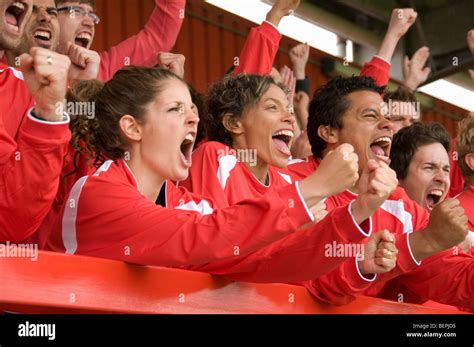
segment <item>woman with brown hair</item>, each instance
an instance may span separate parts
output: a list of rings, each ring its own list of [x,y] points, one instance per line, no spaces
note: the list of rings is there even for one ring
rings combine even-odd
[[[213,202],[169,184],[168,180],[180,181],[186,178],[191,164],[191,153],[196,134],[198,118],[186,83],[174,74],[159,68],[128,67],[118,72],[113,79],[105,83],[89,101],[95,103],[95,117],[77,118],[73,126],[73,133],[85,140],[85,148],[101,166],[93,175],[84,176],[75,183],[71,190],[48,242],[47,249],[68,253],[103,257],[147,265],[175,266],[193,268],[219,260],[244,258],[251,253],[288,235],[294,236],[304,245],[322,231],[312,228],[303,233],[293,233],[298,227],[311,221],[313,217],[307,206],[314,206],[322,197],[316,174],[297,184],[270,191],[258,199],[251,199],[224,209],[217,209]],[[345,240],[359,237],[357,226],[348,227],[346,222],[352,218],[345,209],[339,213],[346,216],[337,227],[330,221],[320,226],[329,234],[341,235]],[[78,83],[71,92],[72,96],[97,85],[95,81]],[[162,199],[158,199],[163,186],[166,190]],[[161,200],[162,206],[154,204]]]

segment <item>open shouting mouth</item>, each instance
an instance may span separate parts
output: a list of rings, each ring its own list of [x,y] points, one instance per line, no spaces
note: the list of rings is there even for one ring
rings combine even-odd
[[[294,136],[294,132],[291,130],[280,130],[278,131],[272,135],[272,140],[275,146],[279,151],[285,155],[290,156],[291,156],[291,150],[290,152],[291,144],[292,140]]]
[[[389,156],[392,140],[392,138],[388,136],[383,136],[374,140],[370,145],[370,150],[374,157],[387,163],[390,161]]]
[[[6,26],[7,31],[11,33],[16,35],[20,35],[21,31],[20,29],[28,9],[28,5],[23,2],[15,1],[9,7],[8,6],[4,15],[4,19]]]

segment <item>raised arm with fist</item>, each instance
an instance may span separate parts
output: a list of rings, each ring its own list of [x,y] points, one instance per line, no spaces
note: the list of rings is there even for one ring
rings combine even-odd
[[[409,8],[401,9],[393,9],[390,21],[387,31],[377,55],[388,62],[390,62],[393,56],[396,47],[398,43],[401,38],[415,22],[417,17],[417,12],[413,9]]]
[[[61,121],[63,117],[62,107],[57,107],[63,105],[66,92],[68,73],[71,63],[68,57],[46,49],[38,47],[31,48],[29,55],[27,53],[20,55],[20,67],[23,74],[25,82],[36,103],[34,110],[36,115],[41,118],[48,121]]]
[[[266,19],[268,21],[276,26],[278,26],[282,18],[291,14],[297,9],[300,3],[300,0],[276,0],[270,11],[268,13]]]

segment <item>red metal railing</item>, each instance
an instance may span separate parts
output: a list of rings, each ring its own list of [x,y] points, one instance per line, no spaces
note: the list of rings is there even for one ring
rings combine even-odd
[[[374,313],[401,314],[405,313],[418,314],[460,313],[461,312],[394,302],[366,297],[361,297],[346,306],[332,306],[318,302],[302,287],[279,284],[259,284],[232,282],[222,278],[203,273],[167,268],[138,266],[116,261],[80,256],[69,256],[61,254],[40,251],[36,261],[26,258],[6,257],[0,258],[0,311],[7,311],[29,313],[181,313],[294,314],[308,313],[317,314]]]

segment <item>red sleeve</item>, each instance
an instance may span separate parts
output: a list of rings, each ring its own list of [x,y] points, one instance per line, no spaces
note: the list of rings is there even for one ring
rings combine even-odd
[[[0,216],[0,242],[10,241],[15,242],[21,241],[28,237],[37,229],[48,212],[55,197],[59,182],[60,175],[70,136],[68,122],[50,123],[38,121],[28,115],[24,120],[19,130],[14,148],[10,141],[5,148],[2,140],[1,158],[8,158],[7,162],[2,162],[0,169],[0,208],[2,212]]]
[[[384,296],[390,298],[395,298],[401,294],[406,298],[419,298],[420,302],[431,300],[445,304],[474,309],[474,257],[462,252],[459,248],[454,248],[435,255],[424,260],[422,266],[415,270],[405,275],[398,277],[395,281],[397,285],[395,286],[396,290],[391,292],[384,291]]]
[[[365,64],[362,69],[360,75],[373,78],[378,86],[385,86],[388,84],[390,77],[390,64],[384,60],[376,56],[374,56],[371,61]]]
[[[357,263],[357,258],[347,260],[334,270],[316,279],[301,283],[314,297],[320,301],[335,305],[344,305],[349,303],[355,299],[357,294],[361,294],[372,285],[376,278],[376,276],[371,276],[363,277],[359,270]]]
[[[276,29],[274,25],[264,21],[259,27],[255,27],[251,29],[240,55],[238,63],[232,74],[246,73],[251,74],[266,75],[271,72],[274,60],[278,49],[281,36],[280,32]]]
[[[314,165],[314,160],[312,156],[311,156],[306,159],[307,160],[295,159],[290,161],[288,167],[287,167],[292,176],[295,180],[301,180],[307,177],[313,173],[316,169],[316,165]]]
[[[249,256],[227,261],[218,262],[202,266],[194,267],[193,270],[207,272],[228,277],[235,280],[255,282],[294,282],[308,280],[329,272],[347,259],[343,257],[327,257],[324,251],[324,245],[335,243],[344,244],[360,241],[371,234],[371,221],[364,224],[364,230],[356,224],[351,214],[350,205],[337,208],[331,211],[323,220],[255,252]]]
[[[450,158],[450,187],[448,195],[450,197],[454,197],[458,195],[463,191],[465,183],[458,162],[457,154],[456,145],[456,139],[452,139],[451,143]]]
[[[398,188],[390,198],[391,201],[403,201],[403,209],[400,209],[400,204],[388,205],[385,208],[394,210],[390,213],[395,213],[401,220],[400,229],[389,230],[395,234],[395,243],[399,252],[395,268],[390,272],[376,276],[371,279],[362,277],[353,259],[346,262],[331,272],[313,280],[302,283],[315,297],[322,301],[337,305],[346,304],[354,300],[356,295],[362,294],[370,288],[376,293],[383,287],[384,283],[396,277],[417,269],[420,265],[413,256],[409,243],[409,234],[416,230],[416,232],[426,227],[429,217],[428,212],[409,199],[403,189]],[[392,214],[388,215],[380,210],[376,212],[375,218],[376,222],[383,218],[395,218]],[[331,198],[327,200],[327,206],[333,202]]]
[[[108,51],[100,53],[101,62],[98,77],[99,80],[107,81],[112,78],[116,71],[127,65],[135,65],[152,66],[156,64],[156,55],[161,51],[167,52],[171,50],[175,43],[183,21],[183,13],[185,6],[185,0],[155,0],[155,8],[144,28],[138,34],[131,37],[108,50]]]
[[[311,220],[295,186],[291,185],[282,189],[270,191],[259,199],[245,201],[225,209],[211,211],[205,215],[186,210],[182,205],[175,208],[164,208],[143,197],[135,187],[125,185],[121,182],[113,183],[107,176],[89,177],[85,184],[79,180],[72,189],[68,202],[70,202],[76,188],[84,184],[79,200],[73,206],[67,203],[62,223],[70,223],[68,228],[58,228],[48,246],[54,250],[60,251],[64,244],[73,244],[75,250],[67,252],[113,259],[144,265],[169,266],[191,266],[250,253],[292,233],[301,225]],[[67,219],[71,212],[77,215],[77,219],[72,223]],[[71,242],[71,237],[76,237],[75,241]]]

